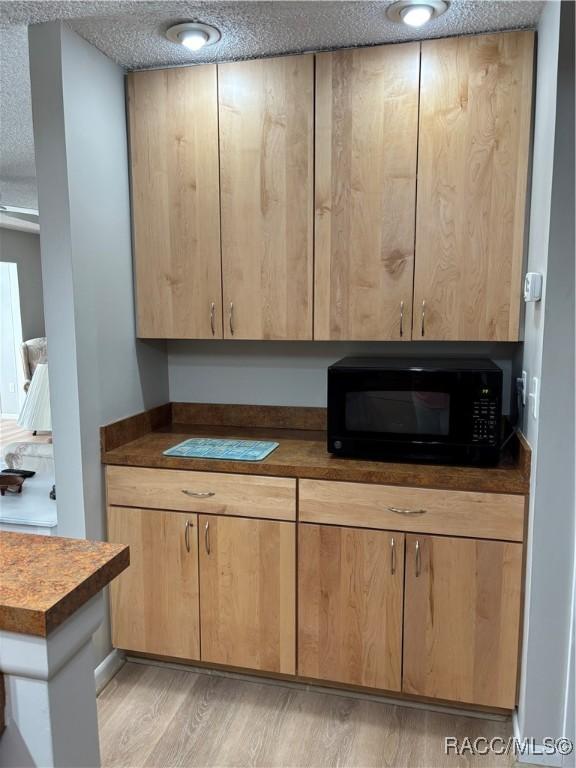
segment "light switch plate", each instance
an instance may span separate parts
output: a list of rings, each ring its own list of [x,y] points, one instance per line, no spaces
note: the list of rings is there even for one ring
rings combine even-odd
[[[540,301],[542,297],[542,292],[543,276],[541,273],[533,272],[529,272],[525,274],[524,289],[524,298],[525,302],[531,302]]]

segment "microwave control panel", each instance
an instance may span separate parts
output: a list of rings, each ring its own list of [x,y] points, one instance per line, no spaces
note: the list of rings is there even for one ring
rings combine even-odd
[[[472,422],[472,442],[493,445],[497,445],[499,431],[498,416],[498,400],[488,397],[482,396],[478,399],[473,401]]]

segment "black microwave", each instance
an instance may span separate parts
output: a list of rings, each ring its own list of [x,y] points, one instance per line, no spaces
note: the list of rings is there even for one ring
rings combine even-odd
[[[375,358],[346,358],[328,367],[328,451],[337,455],[372,459],[486,465],[498,463],[500,452],[503,374],[501,369],[492,361],[484,359],[409,359]]]

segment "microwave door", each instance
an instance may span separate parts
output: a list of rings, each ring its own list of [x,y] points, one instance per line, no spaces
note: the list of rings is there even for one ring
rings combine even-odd
[[[424,439],[427,443],[439,441],[443,442],[449,440],[450,432],[450,406],[451,396],[448,391],[435,391],[429,387],[425,389],[393,389],[354,390],[345,392],[344,415],[344,432],[352,437],[374,438],[416,442]]]

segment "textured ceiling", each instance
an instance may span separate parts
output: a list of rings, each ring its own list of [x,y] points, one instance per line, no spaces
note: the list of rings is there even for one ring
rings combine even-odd
[[[29,73],[27,28],[23,26],[10,27],[0,24],[0,201],[18,206],[36,207],[36,188]]]
[[[388,21],[384,12],[391,0],[377,1],[322,0],[305,2],[276,0],[271,2],[182,2],[139,0],[88,0],[67,2],[47,0],[19,2],[0,0],[0,199],[7,203],[32,207],[36,205],[26,25],[63,18],[70,27],[126,69],[245,58],[313,50],[535,26],[544,3],[532,0],[452,0],[448,13],[417,31]],[[197,20],[217,26],[222,31],[222,40],[216,45],[194,53],[164,38],[166,27],[185,20]]]

